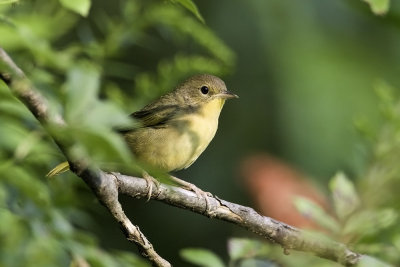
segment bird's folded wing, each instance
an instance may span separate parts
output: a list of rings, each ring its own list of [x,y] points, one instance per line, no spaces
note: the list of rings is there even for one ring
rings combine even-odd
[[[143,108],[143,109],[133,113],[131,115],[133,118],[141,123],[141,127],[162,127],[165,123],[173,118],[178,113],[179,109],[177,105],[158,105],[160,106],[147,107]]]

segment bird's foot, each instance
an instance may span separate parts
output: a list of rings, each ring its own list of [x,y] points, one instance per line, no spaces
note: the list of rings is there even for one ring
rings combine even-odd
[[[143,171],[143,178],[146,180],[148,192],[147,193],[147,201],[149,201],[152,195],[153,191],[153,186],[154,184],[157,188],[158,191],[160,184],[160,182],[159,181],[147,173],[148,172]]]
[[[206,211],[209,211],[210,205],[210,203],[208,197],[212,197],[212,195],[210,192],[206,192],[198,188],[198,187],[191,183],[185,181],[173,176],[169,176],[172,180],[174,182],[186,189],[193,192],[197,195],[197,197],[201,199],[202,197],[205,201],[206,205]]]

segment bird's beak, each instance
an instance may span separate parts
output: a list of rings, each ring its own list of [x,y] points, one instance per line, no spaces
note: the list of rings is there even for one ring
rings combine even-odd
[[[221,93],[220,93],[214,96],[221,98],[226,99],[236,98],[239,98],[239,96],[235,94],[228,91],[226,91]]]

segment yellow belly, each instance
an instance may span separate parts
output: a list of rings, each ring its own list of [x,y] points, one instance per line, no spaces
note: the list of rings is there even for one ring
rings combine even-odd
[[[126,135],[127,141],[138,160],[143,163],[168,172],[170,171],[182,169],[189,167],[200,155],[204,151],[215,135],[218,125],[218,118],[223,104],[220,99],[215,99],[205,105],[197,112],[184,115],[169,121],[164,127],[156,128],[141,128],[134,131],[134,133]]]

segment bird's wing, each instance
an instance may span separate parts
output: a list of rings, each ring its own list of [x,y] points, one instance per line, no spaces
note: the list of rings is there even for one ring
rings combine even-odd
[[[177,113],[179,109],[177,105],[156,105],[154,106],[148,106],[138,111],[131,114],[132,117],[141,123],[141,127],[161,127],[168,121],[174,117]]]
[[[171,93],[161,97],[154,102],[146,106],[140,110],[133,113],[130,116],[140,124],[129,129],[120,130],[120,132],[127,132],[136,128],[147,127],[164,127],[167,122],[176,116],[180,109],[176,102],[176,100]]]

